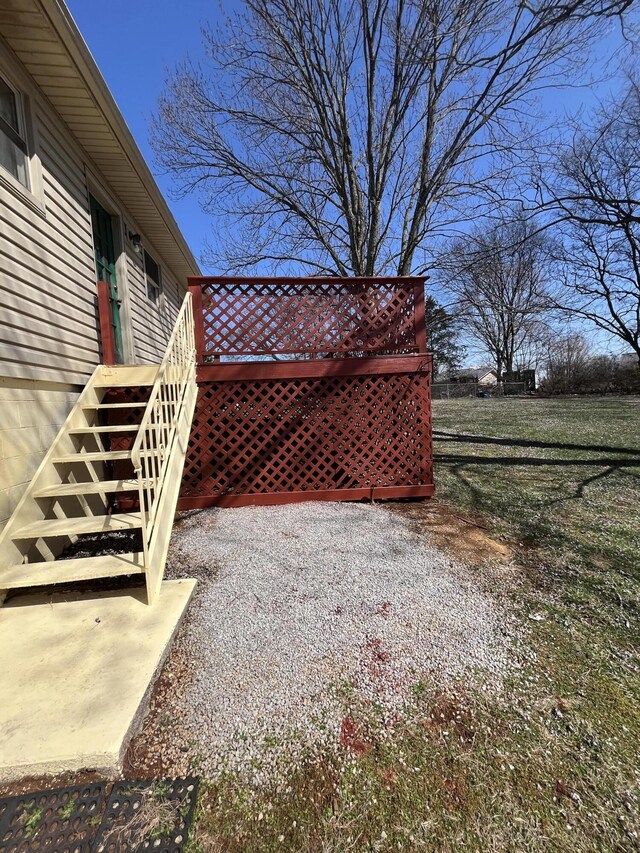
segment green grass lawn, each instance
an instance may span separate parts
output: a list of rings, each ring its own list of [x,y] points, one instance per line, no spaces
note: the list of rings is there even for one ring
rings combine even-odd
[[[482,520],[489,534],[510,544],[516,566],[500,595],[507,600],[525,629],[512,674],[500,698],[459,690],[442,697],[425,690],[423,713],[402,725],[385,742],[374,742],[354,761],[328,761],[304,768],[277,790],[250,791],[232,778],[209,788],[200,805],[199,831],[193,850],[269,850],[360,851],[379,850],[488,851],[619,851],[640,849],[640,684],[638,614],[640,587],[640,399],[598,399],[438,401],[434,405],[435,459],[439,501]]]
[[[640,553],[640,398],[580,398],[539,400],[472,400],[434,403],[435,464],[439,498],[461,507],[477,510],[489,519],[493,529],[501,531],[523,546],[520,556],[525,564],[539,570],[537,580],[582,618],[625,630],[627,620],[637,614]],[[535,548],[528,559],[526,550]]]

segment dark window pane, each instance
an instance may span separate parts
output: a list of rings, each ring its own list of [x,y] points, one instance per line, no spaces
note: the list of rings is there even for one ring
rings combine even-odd
[[[145,270],[148,277],[158,286],[160,285],[160,273],[159,266],[145,249],[144,255],[145,265]]]
[[[145,249],[144,254],[144,258],[148,298],[154,303],[157,303],[159,298],[161,282],[160,279],[160,269],[158,264],[149,254]]]
[[[18,111],[15,94],[2,78],[0,78],[0,116],[16,133],[20,134],[20,129],[18,119]]]
[[[3,133],[0,126],[0,165],[5,169],[24,186],[28,186],[27,173],[27,159],[25,153],[10,139]]]

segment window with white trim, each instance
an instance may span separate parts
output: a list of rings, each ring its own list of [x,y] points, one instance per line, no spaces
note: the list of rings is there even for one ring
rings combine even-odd
[[[4,78],[0,76],[0,166],[8,172],[25,187],[29,188],[28,169],[28,150],[23,103],[23,99],[20,93],[11,86]]]
[[[155,305],[159,301],[161,290],[161,279],[160,268],[158,264],[145,249],[144,252],[144,262],[147,292],[148,297]]]

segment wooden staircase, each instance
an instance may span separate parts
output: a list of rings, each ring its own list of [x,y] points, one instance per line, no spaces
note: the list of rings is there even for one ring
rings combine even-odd
[[[98,366],[85,387],[0,536],[0,603],[10,590],[137,575],[145,576],[148,602],[152,604],[160,589],[197,394],[195,375],[195,347],[191,294],[186,295],[161,365]],[[103,556],[65,556],[65,552],[85,533],[106,539]],[[140,546],[135,552],[113,553],[111,534],[117,531],[138,531]],[[111,402],[120,393],[132,389],[148,390],[145,401]],[[113,449],[113,444],[129,437],[127,449]],[[128,423],[110,423],[116,415],[132,421]],[[127,512],[118,507],[126,502]],[[141,416],[136,424],[135,410]]]

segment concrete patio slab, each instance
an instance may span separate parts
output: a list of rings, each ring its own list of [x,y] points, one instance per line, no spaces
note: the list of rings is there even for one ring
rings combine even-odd
[[[144,589],[86,593],[25,594],[10,600],[0,611],[0,781],[11,781],[26,776],[45,775],[90,768],[107,775],[119,772],[128,742],[146,709],[146,699],[197,584],[192,580],[165,581],[155,605],[147,605]]]

